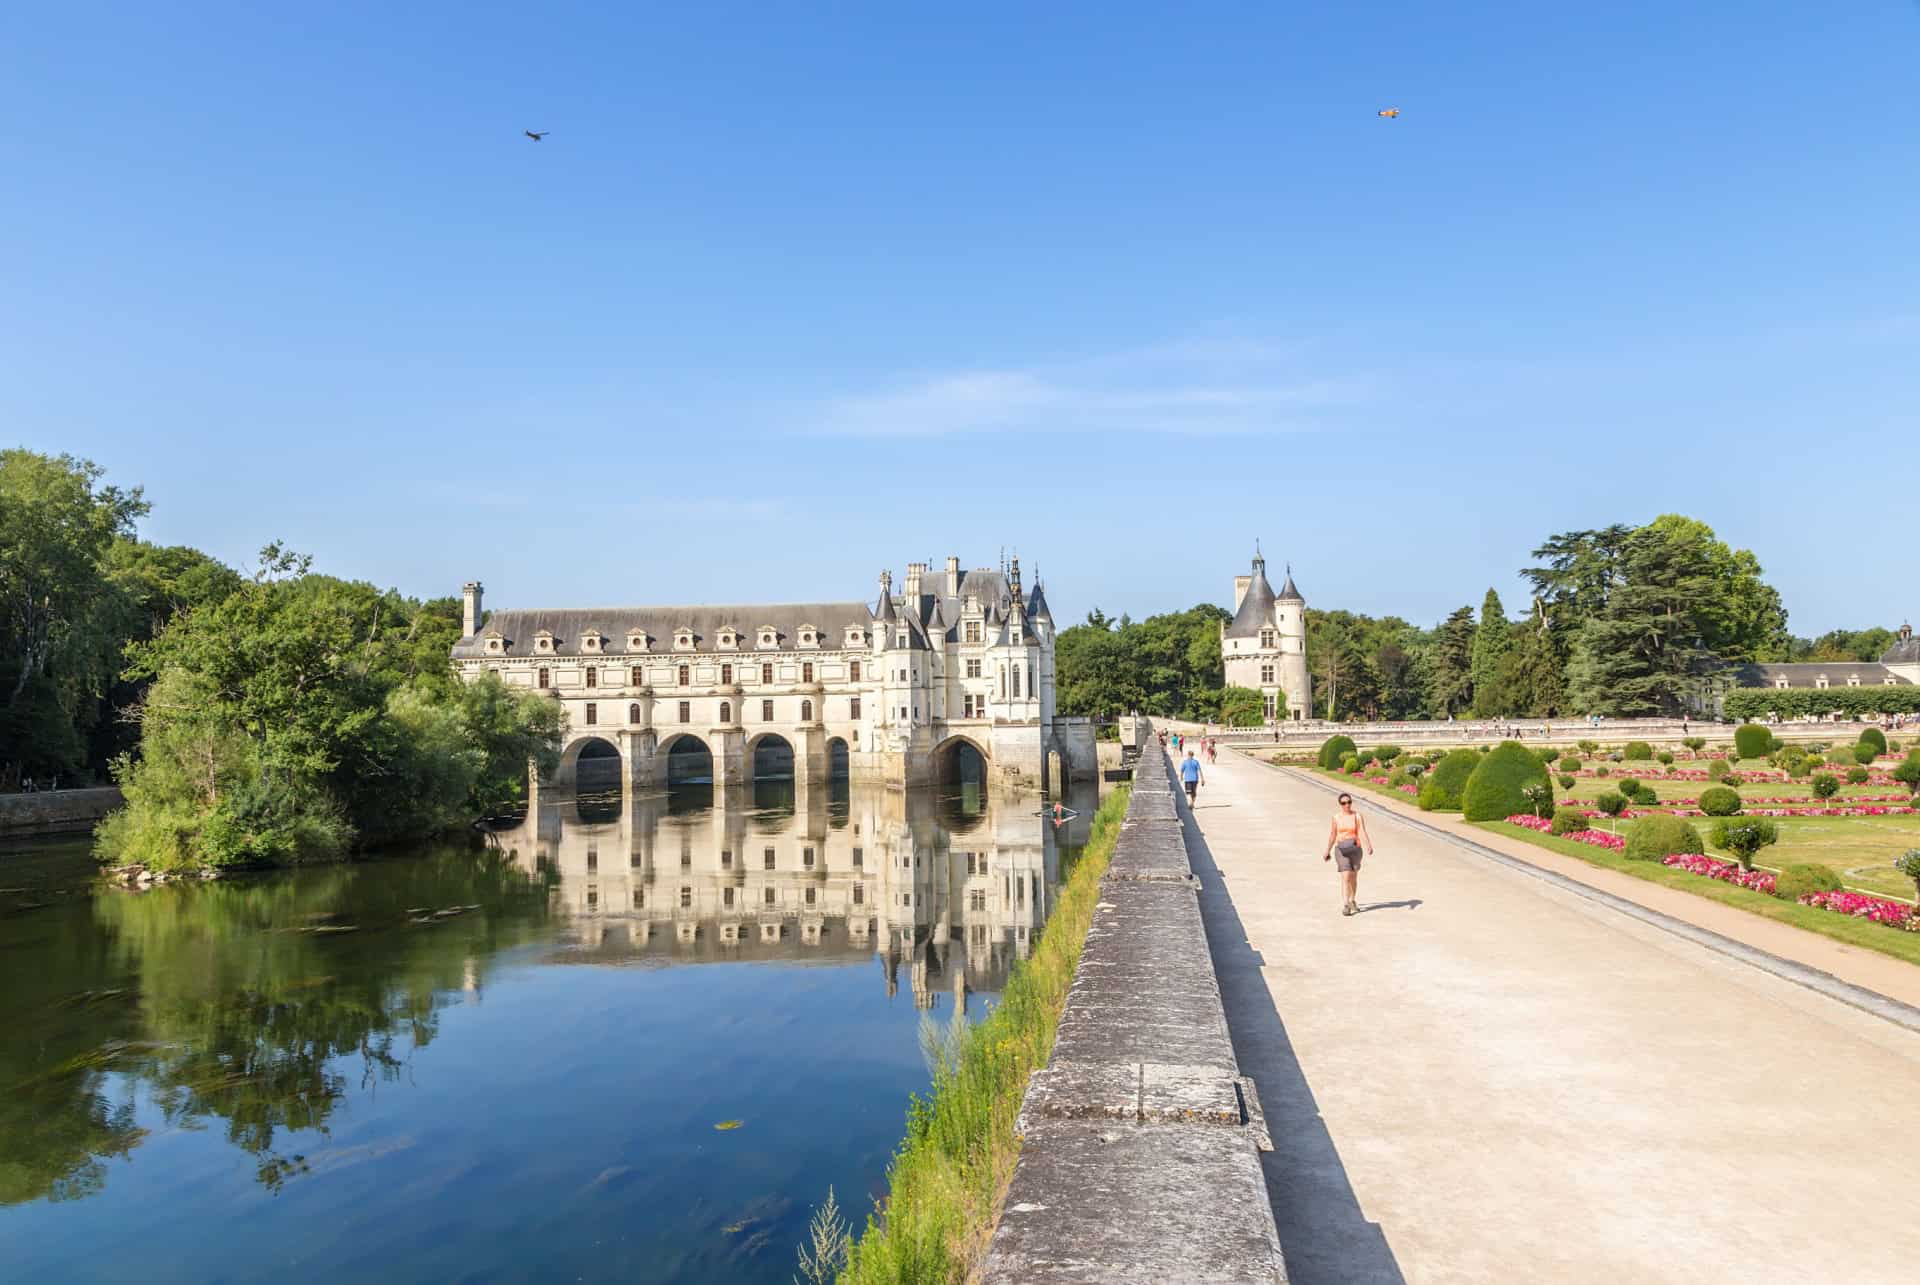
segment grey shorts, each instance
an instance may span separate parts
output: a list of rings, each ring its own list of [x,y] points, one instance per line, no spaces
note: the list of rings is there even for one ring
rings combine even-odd
[[[1361,847],[1354,843],[1340,843],[1335,847],[1335,862],[1337,870],[1341,872],[1350,872],[1357,871],[1361,865],[1363,854]]]

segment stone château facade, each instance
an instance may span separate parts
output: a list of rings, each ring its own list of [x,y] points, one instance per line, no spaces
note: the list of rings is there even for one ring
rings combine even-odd
[[[1235,577],[1234,617],[1220,629],[1226,684],[1261,691],[1264,701],[1264,717],[1269,721],[1296,721],[1310,717],[1311,687],[1306,654],[1305,602],[1288,571],[1282,590],[1276,595],[1267,578],[1265,560],[1256,547],[1250,574]]]
[[[791,747],[795,778],[812,781],[838,774],[896,784],[922,784],[971,769],[962,746],[979,755],[984,780],[1009,787],[1047,788],[1095,775],[1093,729],[1086,720],[1057,718],[1054,703],[1054,623],[1041,585],[1024,590],[1018,558],[1002,569],[961,570],[959,558],[948,558],[943,575],[932,575],[924,563],[909,563],[898,594],[890,572],[881,572],[877,601],[541,610],[482,611],[482,585],[467,583],[462,638],[451,650],[457,669],[470,681],[491,670],[512,686],[544,692],[563,702],[568,726],[558,781],[572,780],[581,752],[618,751],[625,785],[669,785],[676,764],[710,759],[711,780],[726,786],[752,777],[757,751],[769,743]]]
[[[1920,639],[1915,638],[1911,624],[1902,624],[1892,645],[1876,662],[1830,661],[1744,664],[1732,667],[1733,685],[1742,688],[1812,688],[1920,685]]]

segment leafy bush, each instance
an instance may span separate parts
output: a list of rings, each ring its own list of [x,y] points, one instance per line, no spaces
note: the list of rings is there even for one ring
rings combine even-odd
[[[1870,727],[1863,730],[1858,739],[1858,744],[1864,746],[1871,745],[1876,754],[1887,753],[1889,749],[1887,739],[1881,729]]]
[[[1797,901],[1801,896],[1814,892],[1832,892],[1842,890],[1843,885],[1837,873],[1827,866],[1815,863],[1796,863],[1784,867],[1776,877],[1774,895],[1789,901]]]
[[[1346,756],[1356,752],[1356,744],[1351,738],[1344,735],[1335,735],[1324,741],[1318,753],[1317,762],[1321,768],[1331,769],[1339,765]]]
[[[1558,748],[1548,747],[1537,751],[1537,756],[1543,765],[1550,767],[1561,757],[1561,752]]]
[[[1393,768],[1388,774],[1387,781],[1389,788],[1398,788],[1409,783],[1409,777],[1407,769],[1403,768]]]
[[[1597,741],[1590,739],[1582,739],[1577,742],[1578,748],[1584,753],[1590,757],[1598,751],[1599,745]]]
[[[1855,785],[1865,784],[1870,778],[1870,774],[1867,768],[1863,766],[1856,766],[1847,770],[1845,776],[1848,783]]]
[[[1350,753],[1343,757],[1340,764],[1340,770],[1350,775],[1358,773],[1361,767],[1361,762],[1356,754]]]
[[[1912,793],[1920,796],[1920,758],[1909,757],[1893,770],[1892,775],[1895,780],[1907,786]]]
[[[1618,818],[1627,809],[1628,801],[1626,797],[1618,792],[1609,791],[1601,794],[1596,798],[1595,807],[1609,817]]]
[[[1655,805],[1660,801],[1655,787],[1645,781],[1641,781],[1637,792],[1634,797],[1634,803],[1636,807],[1650,807]]]
[[[1751,870],[1754,855],[1763,848],[1777,842],[1778,828],[1772,821],[1764,818],[1739,817],[1717,819],[1712,826],[1709,834],[1713,845],[1734,855],[1743,869]]]
[[[1685,738],[1682,743],[1688,749],[1696,754],[1705,748],[1706,742],[1704,737],[1690,736]]]
[[[1617,789],[1630,800],[1637,800],[1645,787],[1638,778],[1624,777],[1618,783]]]
[[[1650,761],[1653,757],[1653,750],[1648,742],[1635,740],[1627,743],[1622,754],[1626,760],[1643,761]]]
[[[1550,819],[1555,809],[1555,796],[1551,784],[1544,782],[1527,786],[1522,790],[1532,812],[1539,818]]]
[[[1814,795],[1823,800],[1832,798],[1838,791],[1840,787],[1840,780],[1831,773],[1819,772],[1812,777],[1811,785]]]
[[[1627,859],[1657,861],[1676,853],[1704,853],[1704,847],[1694,826],[1677,817],[1661,814],[1639,818],[1634,822],[1627,834],[1623,852]]]
[[[1474,750],[1462,749],[1447,753],[1424,779],[1417,800],[1418,806],[1425,811],[1459,811],[1462,807],[1464,793],[1469,780],[1482,762],[1482,756]],[[1516,807],[1509,811],[1522,810]]]
[[[1907,850],[1895,859],[1894,866],[1897,871],[1915,882],[1916,892],[1920,894],[1920,846]]]
[[[1737,756],[1742,759],[1753,759],[1764,758],[1769,752],[1769,745],[1773,738],[1768,728],[1755,722],[1741,725],[1735,729],[1734,742]]]
[[[1675,755],[1669,751],[1662,750],[1656,756],[1657,760],[1664,766],[1671,766],[1675,761]]]
[[[1888,739],[1887,749],[1890,754],[1897,754],[1900,750],[1901,746],[1899,741],[1894,739]]]
[[[1872,764],[1878,756],[1879,751],[1873,745],[1863,742],[1853,747],[1852,756],[1855,762],[1863,766]]]
[[[1767,749],[1769,753],[1777,753],[1786,745],[1777,735],[1769,734]]]
[[[1709,780],[1720,780],[1729,774],[1730,768],[1726,760],[1722,759],[1714,759],[1709,761],[1706,771],[1707,776]]]
[[[1571,773],[1581,771],[1585,765],[1578,757],[1563,757],[1559,762],[1560,770]]]
[[[1402,748],[1396,745],[1389,744],[1378,747],[1372,752],[1377,760],[1383,764],[1389,764],[1403,753]]]
[[[1717,785],[1708,788],[1701,793],[1698,800],[1699,807],[1704,814],[1715,817],[1738,815],[1742,807],[1742,799],[1736,790]]]
[[[1611,769],[1607,766],[1603,764],[1594,766],[1593,773],[1598,778],[1605,778],[1610,776]]]
[[[1562,805],[1554,810],[1549,831],[1551,835],[1562,836],[1590,828],[1590,822],[1583,809],[1570,805]]]
[[[1731,787],[1737,787],[1744,783],[1744,777],[1739,773],[1730,770],[1721,775],[1721,783]]]
[[[1576,783],[1576,777],[1563,773],[1557,777],[1558,785],[1565,790],[1569,790],[1573,789]]]

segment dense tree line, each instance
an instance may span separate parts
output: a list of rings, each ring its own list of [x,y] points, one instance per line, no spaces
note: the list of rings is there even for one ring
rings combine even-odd
[[[1219,642],[1221,626],[1232,614],[1212,604],[1201,604],[1183,612],[1162,614],[1137,622],[1124,615],[1115,620],[1096,608],[1085,623],[1062,630],[1056,641],[1056,703],[1062,713],[1108,718],[1131,711],[1199,721],[1220,721],[1226,690]],[[1228,712],[1246,721],[1245,695],[1234,695]],[[1257,722],[1261,698],[1253,693],[1253,719]]]
[[[562,715],[556,702],[506,689],[495,679],[467,686],[455,678],[448,654],[461,629],[459,604],[449,597],[425,602],[312,572],[309,561],[271,544],[249,578],[192,549],[156,547],[138,540],[133,524],[148,510],[140,491],[111,487],[91,462],[15,450],[0,457],[0,785],[110,770],[129,801],[98,833],[102,856],[161,868],[333,858],[351,849],[433,834],[510,803],[523,787],[527,761],[552,754]]]

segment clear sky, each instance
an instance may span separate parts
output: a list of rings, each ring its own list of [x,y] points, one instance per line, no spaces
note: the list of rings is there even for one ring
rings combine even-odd
[[[152,499],[149,539],[197,545],[238,564],[278,537],[333,571],[432,596],[478,576],[498,606],[870,596],[879,567],[1018,549],[1065,619],[1227,600],[1257,536],[1316,604],[1432,621],[1494,585],[1518,600],[1517,568],[1546,533],[1682,510],[1758,553],[1803,635],[1920,613],[1911,555],[1920,473],[1920,7],[1912,2],[1128,4],[29,5],[10,11],[0,57],[0,440],[90,456]]]

